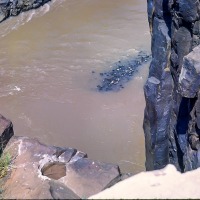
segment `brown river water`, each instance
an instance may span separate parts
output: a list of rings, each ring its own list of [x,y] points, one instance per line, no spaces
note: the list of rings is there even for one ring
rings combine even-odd
[[[123,172],[131,172],[136,173],[144,170],[144,139],[142,126],[145,101],[144,103],[143,86],[147,76],[149,62],[140,67],[133,80],[128,83],[124,89],[118,92],[111,92],[101,93],[95,90],[98,81],[92,76],[92,71],[98,74],[107,69],[114,63],[129,56],[136,55],[141,49],[150,52],[150,37],[146,11],[146,0],[55,0],[37,10],[33,10],[7,20],[0,25],[0,113],[11,120],[14,125],[15,134],[39,138],[43,143],[59,146],[76,148],[87,153],[90,158],[107,162],[118,164]]]

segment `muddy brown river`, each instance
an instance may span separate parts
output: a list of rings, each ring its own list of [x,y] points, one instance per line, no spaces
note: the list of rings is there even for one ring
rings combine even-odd
[[[11,120],[14,125],[15,134],[38,138],[43,142],[49,144],[76,148],[87,153],[90,158],[107,162],[118,164],[123,172],[131,172],[136,173],[144,170],[144,139],[142,125],[143,121],[144,103],[143,86],[147,76],[149,62],[139,67],[138,71],[133,80],[129,81],[123,89],[117,92],[107,92],[103,93],[96,90],[98,83],[98,74],[112,68],[112,64],[135,55],[142,50],[150,53],[150,37],[146,11],[146,0],[55,0],[39,9],[23,13],[17,17],[10,18],[0,25],[0,113]],[[95,71],[95,75],[91,71]]]

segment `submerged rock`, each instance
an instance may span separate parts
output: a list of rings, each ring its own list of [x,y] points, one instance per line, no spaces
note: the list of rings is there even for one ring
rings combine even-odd
[[[101,84],[97,85],[97,90],[101,92],[115,91],[116,92],[124,88],[127,82],[129,82],[133,77],[138,70],[138,67],[150,60],[151,56],[146,54],[145,52],[140,52],[137,57],[129,58],[125,60],[120,61],[114,64],[111,70],[104,72],[99,74],[101,78],[100,83]],[[95,71],[91,72],[94,73],[94,72]]]
[[[22,12],[27,11],[31,9],[35,9],[52,0],[0,0],[0,22],[1,22],[10,16],[16,16]]]

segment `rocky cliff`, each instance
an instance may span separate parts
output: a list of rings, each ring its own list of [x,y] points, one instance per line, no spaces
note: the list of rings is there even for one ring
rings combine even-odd
[[[144,87],[146,102],[144,125],[146,152],[146,166],[147,170],[159,169],[164,167],[169,163],[174,164],[178,170],[183,172],[194,169],[200,166],[200,144],[199,140],[200,128],[200,95],[199,91],[200,79],[199,73],[200,73],[200,0],[147,0],[148,8],[148,16],[151,34],[152,34],[152,59],[148,79]]]

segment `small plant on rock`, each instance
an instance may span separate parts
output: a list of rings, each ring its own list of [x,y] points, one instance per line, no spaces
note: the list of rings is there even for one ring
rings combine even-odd
[[[9,169],[11,162],[12,159],[11,158],[10,154],[5,152],[4,151],[1,155],[0,160],[0,179],[7,175],[7,173]]]

